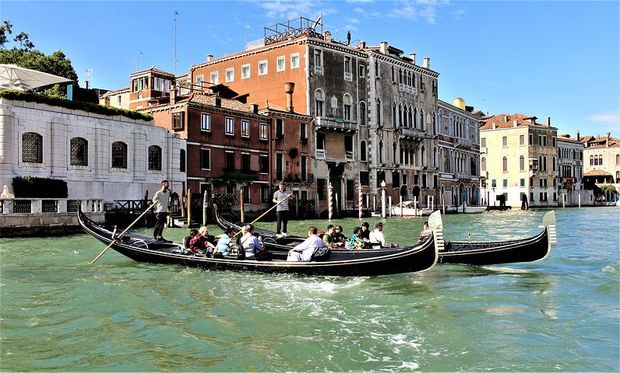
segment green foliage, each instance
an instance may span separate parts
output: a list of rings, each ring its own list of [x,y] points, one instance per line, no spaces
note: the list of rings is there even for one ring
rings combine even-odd
[[[218,207],[229,208],[237,204],[237,197],[235,193],[227,194],[229,193],[218,193],[216,194],[215,195],[215,203],[216,203]]]
[[[618,192],[615,186],[610,184],[605,184],[600,186],[601,193],[606,193],[607,191],[612,194],[614,194],[618,193]]]
[[[15,177],[13,180],[13,189],[16,198],[67,198],[68,194],[67,183],[62,180],[34,177]]]
[[[30,102],[34,102],[78,110],[111,116],[116,115],[121,115],[133,119],[150,120],[154,119],[151,115],[145,114],[139,112],[112,107],[108,107],[92,103],[75,101],[71,101],[58,97],[51,97],[44,95],[36,94],[29,92],[10,90],[0,90],[0,98],[5,98],[11,100],[16,100]]]

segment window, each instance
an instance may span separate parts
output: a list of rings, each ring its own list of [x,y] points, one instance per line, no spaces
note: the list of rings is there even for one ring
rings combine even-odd
[[[37,133],[30,132],[22,134],[22,162],[37,163],[43,163],[42,149],[43,145],[42,136]]]
[[[317,196],[319,201],[325,201],[326,199],[326,183],[325,179],[318,179],[317,182]]]
[[[242,187],[243,195],[243,202],[246,204],[251,204],[250,187],[249,185],[245,185]]]
[[[533,145],[534,141],[534,136],[533,134],[529,134],[529,145]]]
[[[482,137],[484,138],[481,138],[481,144],[480,142],[481,147],[486,147],[486,138]]]
[[[260,189],[261,193],[261,203],[266,204],[270,202],[271,200],[271,194],[268,186],[264,185],[261,185]]]
[[[494,188],[497,186],[496,179],[492,179],[491,187]]]
[[[269,169],[269,157],[266,155],[260,155],[259,158],[259,172],[263,174],[264,174],[268,173]]]
[[[197,87],[201,87],[200,88],[204,87],[204,76],[202,75],[198,75],[196,78],[196,83]]]
[[[277,58],[277,71],[280,72],[285,70],[285,57],[283,56],[281,56]]]
[[[268,62],[265,60],[258,62],[258,75],[266,75],[268,72]]]
[[[259,138],[262,140],[268,140],[268,125],[265,123],[260,123],[259,130]]]
[[[276,153],[276,165],[275,176],[276,180],[283,180],[283,166],[284,158],[282,153]]]
[[[381,127],[380,126],[382,125],[381,118],[381,113],[382,109],[381,102],[378,98],[377,100],[376,105],[376,116],[377,126]]]
[[[520,181],[520,187],[525,187],[525,178],[521,178]]]
[[[367,186],[370,185],[369,180],[369,172],[361,171],[360,171],[360,184],[363,185]]]
[[[300,124],[300,141],[303,145],[304,144],[306,143],[308,139],[307,134],[307,127],[306,123],[302,122]]]
[[[162,148],[156,145],[152,145],[148,147],[148,170],[161,171],[162,169]]]
[[[503,170],[503,172],[507,172],[508,170],[508,163],[507,158],[505,155],[502,160]]]
[[[325,97],[323,91],[319,89],[319,90],[315,91],[315,116],[320,117],[324,116],[324,111]]]
[[[351,110],[352,100],[350,95],[349,94],[345,94],[343,100],[343,119],[346,120],[350,121],[351,119]]]
[[[250,154],[248,153],[242,153],[241,156],[241,163],[242,171],[247,172],[251,171],[250,170]]]
[[[360,125],[366,125],[367,114],[366,113],[366,106],[364,102],[360,102],[358,108],[359,106],[359,116],[358,120]]]
[[[282,139],[284,136],[284,120],[279,118],[277,119],[276,120],[276,139]]]
[[[234,119],[229,117],[226,117],[225,120],[225,134],[228,135],[234,135]]]
[[[519,142],[520,146],[524,146],[525,144],[524,135],[520,135],[519,138]]]
[[[299,68],[299,53],[295,53],[290,55],[290,67],[291,69],[295,69]]]
[[[502,145],[503,147],[507,147],[508,146],[507,141],[507,136],[503,136],[502,139]]]
[[[201,169],[205,170],[209,170],[211,169],[211,165],[210,160],[211,150],[207,148],[202,148],[200,153],[201,157],[200,161]]]
[[[211,132],[211,117],[209,113],[202,113],[201,116],[201,131],[206,132]]]
[[[234,151],[225,151],[225,170],[232,171],[236,170],[235,169],[235,156]]]
[[[227,68],[225,72],[226,76],[226,82],[233,82],[234,80],[234,69],[232,68]]]
[[[172,113],[173,119],[173,129],[176,130],[183,130],[184,128],[184,112],[174,112],[176,113]]]
[[[366,143],[363,139],[360,143],[360,160],[362,161],[366,161]]]
[[[315,50],[314,53],[314,69],[316,74],[322,75],[323,73],[323,55],[322,50]]]
[[[250,126],[249,121],[245,120],[243,120],[241,124],[241,136],[249,138],[250,136]]]
[[[219,84],[219,81],[218,72],[211,72],[210,75],[210,82],[213,84]]]
[[[524,171],[525,169],[525,159],[523,155],[521,155],[519,159],[519,161],[520,171]]]
[[[127,145],[121,141],[112,143],[112,168],[127,168]]]
[[[352,60],[350,56],[345,56],[344,59],[344,79],[350,81],[352,80]]]
[[[88,166],[88,141],[83,138],[79,137],[75,137],[70,140],[70,164],[77,166]]]
[[[241,66],[241,78],[244,79],[250,78],[250,70],[251,68],[249,64],[245,64]]]
[[[359,78],[362,79],[366,77],[366,73],[365,69],[366,69],[365,65],[359,65]]]
[[[346,200],[349,201],[353,201],[356,195],[355,190],[355,180],[346,180]]]
[[[186,153],[185,149],[180,149],[180,159],[179,168],[180,172],[186,172]]]
[[[503,187],[506,188],[508,187],[508,179],[503,179]]]

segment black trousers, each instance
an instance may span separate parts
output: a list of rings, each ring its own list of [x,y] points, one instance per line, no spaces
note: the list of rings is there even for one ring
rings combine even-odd
[[[165,225],[166,225],[168,213],[166,212],[158,212],[160,213],[156,213],[156,221],[153,234],[154,238],[157,238],[162,236]]]
[[[287,233],[288,213],[288,211],[277,211],[277,234],[283,233]]]

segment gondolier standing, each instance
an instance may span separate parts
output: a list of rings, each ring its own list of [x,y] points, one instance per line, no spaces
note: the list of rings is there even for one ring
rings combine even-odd
[[[166,224],[169,208],[169,197],[170,199],[169,181],[164,179],[161,183],[161,189],[156,192],[152,200],[155,205],[156,223],[154,228],[153,237],[158,241],[169,241],[163,238],[163,230]]]
[[[288,199],[295,197],[291,194],[286,192],[286,185],[282,180],[279,184],[279,189],[274,193],[273,200],[274,203],[278,204],[276,209],[277,213],[277,232],[276,232],[278,236],[287,236],[288,211],[289,213]]]

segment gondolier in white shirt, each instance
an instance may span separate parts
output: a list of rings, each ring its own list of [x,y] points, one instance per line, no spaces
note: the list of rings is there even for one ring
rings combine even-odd
[[[165,242],[171,242],[163,238],[163,230],[166,224],[168,215],[169,207],[169,200],[170,196],[169,183],[168,179],[161,182],[161,188],[155,194],[152,200],[154,204],[156,219],[156,223],[154,229],[153,236],[155,240]]]
[[[291,192],[286,192],[286,185],[283,180],[279,184],[279,189],[274,193],[273,198],[274,203],[278,204],[276,208],[277,214],[277,236],[287,236],[288,211],[289,212],[288,199],[295,199]]]

